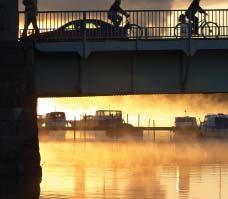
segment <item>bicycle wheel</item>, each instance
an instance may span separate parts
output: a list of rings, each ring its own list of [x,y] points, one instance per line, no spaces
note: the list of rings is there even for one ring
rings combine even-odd
[[[204,24],[201,29],[201,33],[204,38],[218,38],[220,34],[220,29],[217,23],[212,22],[208,22]]]
[[[142,27],[136,24],[130,24],[128,30],[128,35],[129,39],[141,39],[143,35],[143,31]]]
[[[188,38],[189,36],[189,31],[190,33],[189,28],[189,24],[187,23],[179,23],[179,25],[178,23],[174,29],[174,36],[177,38]]]

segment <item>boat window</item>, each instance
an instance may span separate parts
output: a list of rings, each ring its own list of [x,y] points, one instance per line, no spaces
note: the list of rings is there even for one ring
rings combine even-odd
[[[194,118],[176,118],[176,122],[189,122],[193,123],[194,122]]]
[[[105,116],[110,116],[110,113],[112,112],[107,111],[105,112],[104,113]]]
[[[65,120],[66,119],[65,114],[66,113],[60,112],[52,112],[54,113],[50,113],[46,115],[46,118],[49,119],[53,120],[57,119],[61,119]]]
[[[219,129],[227,129],[228,127],[228,118],[216,118],[215,121],[215,127]]]

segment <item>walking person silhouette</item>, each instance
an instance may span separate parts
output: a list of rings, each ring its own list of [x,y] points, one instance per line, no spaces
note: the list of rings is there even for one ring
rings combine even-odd
[[[25,7],[25,20],[24,29],[22,35],[23,39],[25,37],[27,37],[27,33],[29,25],[32,23],[33,27],[35,30],[35,34],[39,34],[39,29],[37,25],[37,20],[36,18],[38,14],[37,1],[38,0],[23,0],[23,3]]]

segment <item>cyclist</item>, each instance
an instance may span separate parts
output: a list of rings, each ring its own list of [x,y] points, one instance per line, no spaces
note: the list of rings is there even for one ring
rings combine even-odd
[[[203,13],[203,14],[207,15],[207,14],[203,8],[202,10],[202,7],[198,4],[200,4],[200,0],[193,0],[193,1],[186,12],[186,15],[189,20],[193,23],[193,34],[198,34],[198,28],[199,30],[198,25],[199,21],[198,17],[195,16],[197,12]]]
[[[124,15],[125,17],[129,17],[129,14],[120,7],[121,1],[122,0],[115,0],[115,1],[110,8],[108,12],[108,19],[110,19],[114,25],[115,27],[119,27],[119,26],[121,23],[123,19],[124,18],[120,15]]]

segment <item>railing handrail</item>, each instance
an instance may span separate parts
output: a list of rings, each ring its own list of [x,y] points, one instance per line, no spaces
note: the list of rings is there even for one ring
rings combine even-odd
[[[171,10],[165,9],[147,9],[149,10],[141,9],[143,10],[135,9],[137,10],[132,9],[128,9],[124,11],[129,12],[169,12],[171,11],[176,12],[180,11],[181,12],[187,11],[187,9],[169,9]],[[48,13],[46,12],[50,13],[63,12],[67,13],[74,12],[108,12],[108,8],[107,10],[39,10],[38,13]],[[228,7],[227,9],[203,9],[206,11],[228,11]],[[20,13],[24,13],[26,11],[21,10],[17,11]]]

